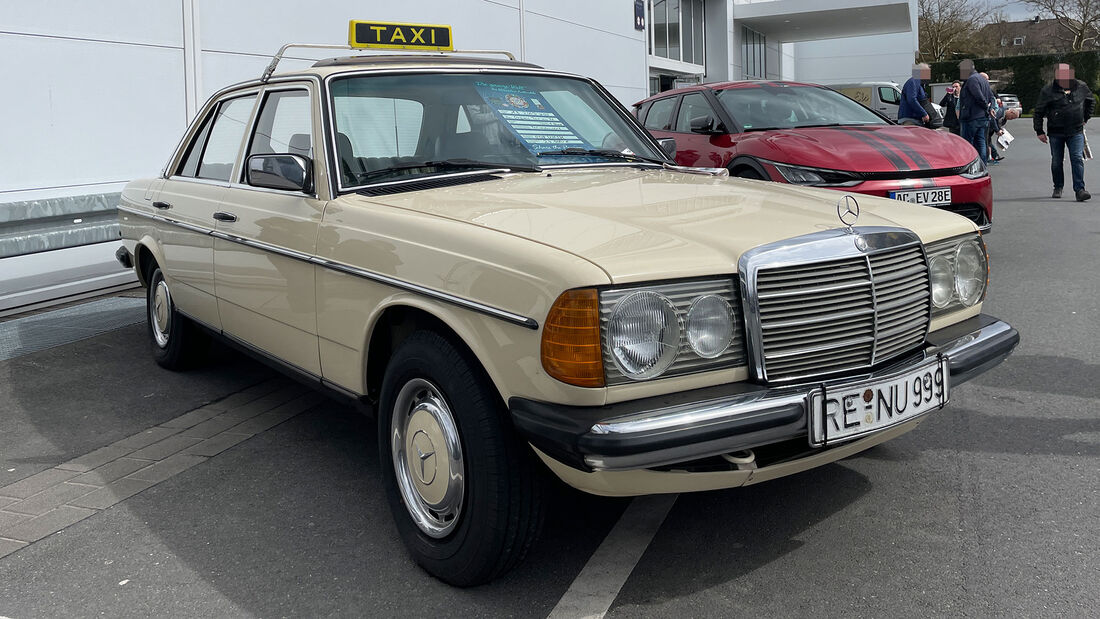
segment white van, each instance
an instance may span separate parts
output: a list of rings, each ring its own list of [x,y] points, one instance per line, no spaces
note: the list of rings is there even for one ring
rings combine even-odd
[[[833,84],[828,86],[870,109],[876,111],[892,120],[897,121],[901,97],[901,91],[898,83],[888,82],[861,82],[857,83]]]
[[[897,122],[901,98],[901,88],[896,82],[860,82],[858,83],[832,84],[828,86],[870,109],[876,111],[892,120]],[[932,99],[933,106],[943,118],[943,111],[936,99]]]

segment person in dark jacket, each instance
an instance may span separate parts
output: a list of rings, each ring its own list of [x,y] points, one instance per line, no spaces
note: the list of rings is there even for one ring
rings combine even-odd
[[[1039,140],[1050,145],[1052,159],[1051,168],[1053,184],[1052,198],[1061,198],[1064,182],[1063,164],[1067,145],[1069,149],[1073,187],[1077,201],[1087,201],[1092,195],[1084,188],[1084,126],[1091,116],[1095,100],[1085,83],[1075,79],[1072,66],[1060,62],[1055,68],[1055,80],[1041,90],[1033,118],[1033,125]],[[1044,118],[1047,126],[1044,132]]]
[[[898,123],[905,125],[925,125],[931,120],[923,105],[928,99],[924,86],[924,82],[930,80],[931,74],[929,64],[919,64],[914,66],[911,77],[905,83],[902,88],[901,97],[898,114]]]
[[[960,79],[965,79],[960,96],[959,118],[961,129],[961,136],[972,144],[983,163],[988,163],[988,150],[986,144],[987,128],[991,118],[991,109],[995,101],[989,82],[974,69],[973,61],[965,60],[960,63]]]
[[[961,88],[960,82],[956,81],[948,88],[946,93],[939,103],[944,111],[944,115],[943,126],[949,129],[951,133],[958,135],[960,133],[958,115],[958,94]]]
[[[994,136],[1000,133],[1006,121],[1006,108],[998,97],[992,110],[993,114],[987,128],[986,140],[989,151],[989,163],[994,165],[1004,158],[1002,157],[997,150]]]

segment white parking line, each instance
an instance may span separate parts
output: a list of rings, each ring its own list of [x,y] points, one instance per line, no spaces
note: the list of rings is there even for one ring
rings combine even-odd
[[[614,527],[594,553],[550,614],[549,619],[578,618],[603,618],[662,524],[679,495],[673,494],[640,497],[633,500]]]

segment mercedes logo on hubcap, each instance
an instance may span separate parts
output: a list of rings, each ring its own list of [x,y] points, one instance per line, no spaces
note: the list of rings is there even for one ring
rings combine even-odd
[[[836,207],[838,216],[842,222],[848,229],[849,232],[853,232],[852,228],[859,218],[860,210],[858,203],[853,195],[845,194],[837,203]]]
[[[430,485],[435,479],[436,475],[436,468],[435,451],[434,446],[430,438],[422,431],[418,431],[412,441],[412,446],[415,451],[419,461],[419,465],[414,472],[420,482],[426,485]]]

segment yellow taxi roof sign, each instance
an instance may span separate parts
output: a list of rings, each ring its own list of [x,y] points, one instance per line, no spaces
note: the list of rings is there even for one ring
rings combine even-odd
[[[349,45],[354,48],[424,50],[441,51],[453,51],[454,47],[451,34],[451,27],[447,25],[413,24],[351,20],[349,26]]]

